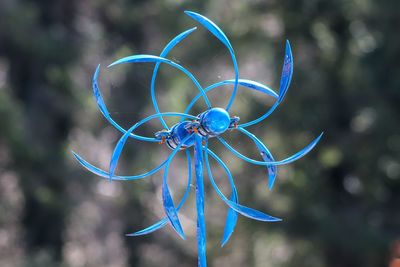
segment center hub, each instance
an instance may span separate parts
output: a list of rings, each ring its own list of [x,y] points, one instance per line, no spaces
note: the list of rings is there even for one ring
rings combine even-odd
[[[229,127],[231,123],[231,120],[229,114],[225,109],[221,108],[213,108],[201,114],[199,119],[201,127],[209,134],[213,135],[217,135],[221,134],[226,131]]]
[[[174,149],[180,145],[180,149],[185,149],[194,145],[194,138],[193,133],[201,135],[204,138],[214,137],[223,133],[227,130],[236,128],[239,117],[230,118],[229,114],[224,108],[212,108],[198,115],[196,120],[190,121],[182,121],[172,126],[170,130],[163,130],[155,133],[156,138],[163,144],[165,143],[169,148]]]

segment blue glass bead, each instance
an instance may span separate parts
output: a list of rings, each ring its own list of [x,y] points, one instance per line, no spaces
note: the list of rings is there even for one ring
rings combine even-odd
[[[224,132],[229,128],[230,124],[230,117],[228,113],[225,109],[221,108],[212,108],[204,113],[201,117],[201,125],[205,131],[209,133],[209,134],[216,135],[222,134]]]
[[[178,139],[176,143],[178,144],[183,140],[188,137],[191,134],[185,127],[192,122],[188,121],[185,121],[181,123],[179,123],[177,124],[172,127],[172,134],[174,137],[174,138]],[[184,147],[189,147],[193,145],[194,143],[194,136],[188,138],[183,144]]]

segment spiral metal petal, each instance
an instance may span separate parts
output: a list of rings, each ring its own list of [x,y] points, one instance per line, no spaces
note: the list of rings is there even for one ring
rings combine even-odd
[[[193,19],[200,23],[202,25],[216,37],[226,46],[231,56],[232,61],[234,66],[235,75],[235,79],[233,91],[230,99],[226,109],[228,112],[235,98],[236,94],[239,76],[239,73],[238,66],[234,51],[232,45],[231,45],[229,40],[222,30],[213,22],[204,16],[200,14],[190,11],[185,11],[185,14],[189,16]]]
[[[144,229],[130,234],[126,234],[126,236],[137,236],[149,234],[157,230],[162,228],[166,225],[167,225],[169,221],[168,217],[164,217],[164,218],[160,220],[154,224]],[[186,200],[190,192],[190,190],[192,179],[192,172],[191,159],[189,150],[186,150],[186,152],[188,163],[188,181],[185,192],[181,200],[176,209],[179,212]]]
[[[127,131],[123,129],[124,135],[120,139],[117,144],[114,150],[110,163],[110,170],[108,173],[92,165],[86,161],[74,152],[73,153],[78,162],[90,171],[98,175],[104,177],[105,174],[110,180],[115,178],[118,180],[129,180],[140,179],[152,174],[159,170],[162,166],[167,163],[170,158],[155,169],[150,172],[146,174],[135,176],[115,176],[114,173],[117,166],[120,155],[125,144],[128,138],[134,130],[138,128],[145,123],[153,119],[162,117],[163,116],[174,116],[178,117],[196,119],[196,117],[188,114],[172,112],[165,112],[151,115],[145,118],[138,122],[134,125]]]
[[[264,162],[268,162],[275,161],[272,155],[265,145],[253,134],[241,127],[236,128],[241,132],[248,136],[248,137],[252,139],[260,153],[264,161]],[[266,166],[268,174],[269,179],[268,180],[268,184],[269,190],[272,190],[277,174],[277,166],[272,165],[270,166]]]
[[[167,216],[173,228],[183,240],[186,238],[179,220],[177,209],[175,208],[173,200],[168,187],[167,180],[169,168],[173,158],[178,150],[174,150],[172,154],[173,154],[171,158],[167,163],[165,168],[162,186],[162,197],[164,209]],[[183,139],[182,144],[188,140],[188,139],[192,138],[193,134],[190,135]]]
[[[285,56],[282,71],[280,83],[279,96],[277,100],[274,104],[265,114],[258,118],[249,122],[241,124],[238,126],[244,127],[248,127],[248,126],[256,124],[260,122],[266,118],[271,114],[273,113],[273,112],[282,101],[288,90],[292,78],[293,72],[293,57],[290,44],[288,40],[286,42]]]
[[[124,133],[126,132],[126,130],[113,120],[113,119],[110,115],[102,96],[99,85],[98,84],[98,80],[100,69],[100,63],[97,67],[95,72],[93,76],[92,83],[93,94],[95,98],[97,105],[99,109],[103,115],[109,122],[113,126],[120,131]],[[154,138],[149,137],[145,137],[131,133],[130,132],[130,137],[138,140],[150,142],[157,142],[159,141]]]
[[[277,99],[279,96],[271,89],[267,86],[257,82],[251,80],[245,79],[239,79],[237,83],[247,89],[257,91],[271,96]],[[211,85],[206,88],[205,91],[206,93],[210,91],[220,87],[227,84],[233,84],[236,82],[233,80],[225,80]],[[200,98],[202,94],[199,94],[194,97],[186,108],[184,113],[189,113],[191,109],[194,105]]]
[[[281,219],[272,216],[264,213],[262,212],[249,207],[244,206],[228,199],[221,191],[215,182],[212,173],[209,163],[208,157],[206,152],[205,157],[208,175],[210,181],[215,190],[222,200],[231,208],[244,216],[255,220],[268,222],[272,222],[281,221]]]
[[[160,57],[164,57],[165,58],[170,51],[171,50],[184,39],[195,30],[198,29],[195,27],[183,32],[172,39],[165,47],[162,51],[160,55]],[[151,97],[154,108],[157,113],[160,113],[158,105],[155,94],[155,82],[160,64],[162,63],[158,62],[155,66],[153,72],[151,80]],[[160,117],[160,121],[165,129],[169,130],[168,126],[162,117]]]
[[[173,156],[167,163],[165,168],[163,181],[162,186],[162,200],[165,212],[173,228],[178,234],[182,239],[185,239],[185,235],[182,228],[181,224],[179,220],[178,213],[174,205],[174,203],[168,187],[167,180],[169,168],[173,158]]]
[[[165,58],[152,55],[132,55],[134,56],[129,56],[118,60],[110,64],[108,67],[111,67],[119,64],[130,63],[144,63],[148,62],[155,63],[165,63],[175,68],[180,70],[184,73],[191,79],[198,89],[206,103],[209,108],[213,107],[212,106],[210,101],[209,100],[202,87],[192,73],[187,70],[187,69],[176,63],[170,60]]]
[[[237,221],[238,214],[234,209],[230,208],[229,207],[225,222],[225,225],[223,237],[221,242],[221,246],[224,246],[229,240],[235,228]],[[207,153],[213,157],[217,162],[224,170],[228,177],[229,181],[232,191],[230,200],[236,203],[238,203],[238,195],[235,184],[234,183],[233,178],[228,167],[226,165],[214,152],[209,149],[207,149]],[[206,165],[209,165],[209,162],[206,162]],[[212,167],[208,167],[206,168],[210,168]]]
[[[305,155],[313,149],[322,137],[323,133],[320,134],[320,135],[309,144],[301,150],[289,157],[285,159],[278,161],[273,161],[263,162],[252,159],[245,156],[239,152],[226,142],[222,137],[218,136],[217,137],[220,142],[226,147],[235,155],[240,158],[248,162],[256,165],[267,166],[275,166],[288,164],[295,161],[299,159]]]

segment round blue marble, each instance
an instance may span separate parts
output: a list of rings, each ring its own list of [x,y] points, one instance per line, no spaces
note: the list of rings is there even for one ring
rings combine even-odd
[[[173,132],[173,136],[177,138],[179,141],[179,143],[183,140],[189,135],[191,134],[185,127],[186,125],[192,123],[189,121],[184,121],[181,123],[179,123],[174,126],[172,130]],[[191,146],[194,144],[194,138],[192,135],[192,137],[185,141],[183,145],[186,146],[190,147]]]
[[[202,127],[209,133],[214,135],[218,135],[223,133],[224,132],[229,128],[230,124],[230,117],[228,113],[225,109],[221,108],[213,108],[204,113],[202,117],[201,122],[200,122]]]

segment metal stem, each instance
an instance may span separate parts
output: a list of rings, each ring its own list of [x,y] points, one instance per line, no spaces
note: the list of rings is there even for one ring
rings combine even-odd
[[[198,267],[207,267],[206,256],[206,229],[204,211],[204,192],[203,169],[203,158],[202,137],[196,133],[195,137],[194,156],[195,162],[196,184],[196,196],[197,218],[197,230],[198,252]]]

